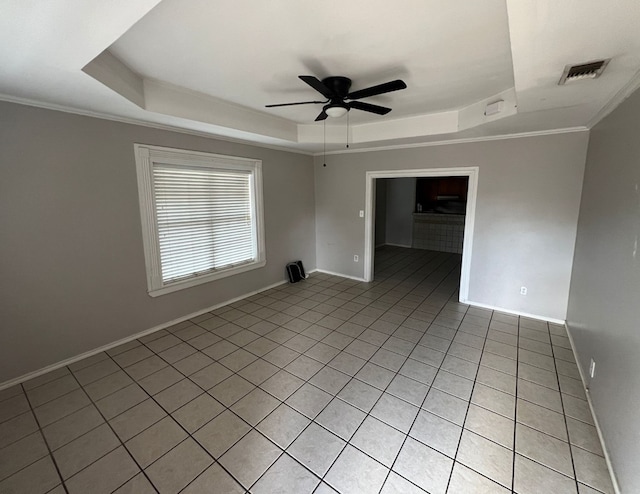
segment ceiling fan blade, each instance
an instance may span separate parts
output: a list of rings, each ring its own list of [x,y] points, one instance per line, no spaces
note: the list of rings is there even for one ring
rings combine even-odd
[[[298,105],[313,104],[324,104],[328,102],[329,101],[309,101],[305,102],[297,102],[291,103],[275,104],[265,105],[265,107],[269,108],[273,107],[292,106]]]
[[[315,121],[320,121],[325,120],[328,118],[328,114],[326,113],[324,109],[323,109],[321,113],[316,117]]]
[[[328,99],[331,99],[336,97],[333,91],[326,86],[318,79],[314,76],[308,76],[302,75],[298,77],[306,83],[319,92]]]
[[[401,80],[395,80],[389,82],[367,88],[353,92],[349,93],[346,97],[348,99],[359,99],[373,96],[390,92],[399,90],[406,89],[406,83]]]
[[[348,103],[351,108],[378,114],[380,115],[384,115],[390,112],[391,108],[384,107],[367,103],[357,101],[353,101]]]

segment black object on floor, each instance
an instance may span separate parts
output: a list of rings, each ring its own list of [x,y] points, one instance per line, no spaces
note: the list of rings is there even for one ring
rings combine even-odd
[[[304,279],[307,277],[305,273],[303,265],[301,260],[291,262],[286,265],[286,269],[290,284],[291,283],[296,283]]]

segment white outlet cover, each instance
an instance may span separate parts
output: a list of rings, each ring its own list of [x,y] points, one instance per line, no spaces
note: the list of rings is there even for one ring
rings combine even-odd
[[[527,287],[522,286],[520,289],[520,294],[523,295],[527,295]]]
[[[595,367],[596,365],[594,360],[592,358],[590,362],[589,373],[591,379],[592,377],[592,380],[595,376]]]
[[[364,218],[364,210],[360,210],[359,212],[359,216],[360,218]]]
[[[358,262],[359,261],[359,257],[358,255],[354,255],[354,262]]]

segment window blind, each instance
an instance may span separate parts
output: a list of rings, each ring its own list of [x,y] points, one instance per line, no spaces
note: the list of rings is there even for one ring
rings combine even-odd
[[[192,167],[154,163],[152,171],[156,217],[163,283],[170,283],[237,266],[255,261],[257,256],[251,190],[252,173],[248,171],[224,170],[201,167]]]

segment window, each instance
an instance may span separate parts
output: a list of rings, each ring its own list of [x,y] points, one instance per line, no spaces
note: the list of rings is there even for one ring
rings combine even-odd
[[[155,296],[261,267],[266,264],[263,233],[261,161],[220,155],[135,144],[135,151],[148,286],[149,295]]]

